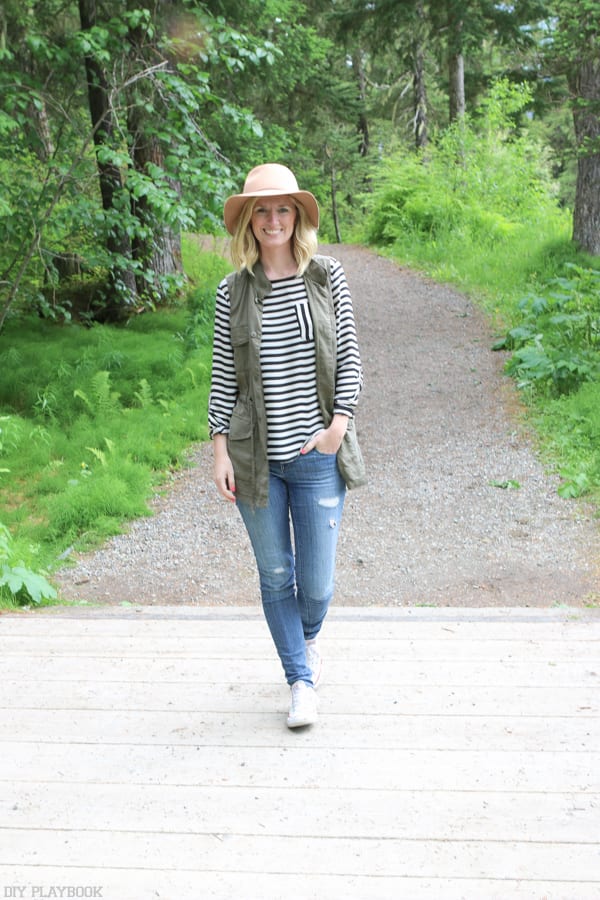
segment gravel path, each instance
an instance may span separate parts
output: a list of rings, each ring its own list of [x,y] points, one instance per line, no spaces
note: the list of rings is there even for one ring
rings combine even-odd
[[[589,510],[556,495],[557,479],[545,472],[516,418],[518,405],[511,382],[502,374],[503,357],[491,351],[492,335],[484,317],[464,296],[403,269],[365,249],[346,245],[321,248],[342,261],[352,290],[365,372],[365,386],[356,421],[369,473],[369,486],[348,494],[338,558],[337,605],[546,606],[561,603],[579,605],[600,600],[599,530]],[[79,557],[76,566],[60,573],[62,597],[103,602],[231,604],[258,604],[259,598],[253,559],[237,509],[219,499],[213,485],[211,447],[207,444],[194,448],[190,468],[177,473],[167,491],[153,502],[155,516],[134,522],[128,533],[111,539],[101,551]],[[519,482],[519,489],[493,487],[493,482]]]

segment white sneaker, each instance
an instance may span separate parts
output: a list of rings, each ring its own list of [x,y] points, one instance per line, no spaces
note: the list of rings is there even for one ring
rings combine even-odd
[[[310,685],[303,681],[298,681],[291,686],[291,704],[287,720],[287,727],[294,728],[309,725],[315,723],[318,717],[317,707],[318,703],[316,694],[314,690]]]
[[[316,689],[321,679],[323,666],[323,662],[319,644],[318,637],[306,642],[306,658],[307,666],[311,669],[312,675],[313,687]]]

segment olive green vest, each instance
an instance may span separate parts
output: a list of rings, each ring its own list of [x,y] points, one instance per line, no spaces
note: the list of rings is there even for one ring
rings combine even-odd
[[[228,449],[234,470],[237,497],[256,506],[267,506],[269,483],[269,467],[267,455],[267,424],[263,393],[260,360],[263,300],[271,291],[271,285],[259,261],[251,274],[245,269],[227,276],[230,301],[230,322],[236,377],[239,393],[231,418],[228,439]],[[333,415],[336,374],[336,327],[328,257],[315,256],[304,273],[304,277],[314,332],[318,399],[324,423],[328,428]],[[357,440],[354,419],[349,419],[347,431],[337,455],[339,470],[348,488],[357,487],[366,483],[365,467]]]

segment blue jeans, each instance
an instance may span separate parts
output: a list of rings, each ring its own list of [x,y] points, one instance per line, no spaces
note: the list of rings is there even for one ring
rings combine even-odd
[[[305,641],[313,638],[319,633],[333,595],[336,548],[346,488],[338,469],[336,455],[313,450],[286,463],[271,462],[270,466],[269,501],[266,508],[254,507],[238,499],[237,504],[249,535],[257,562],[264,614],[289,684],[302,680],[312,685],[312,674],[306,663]],[[293,527],[293,545],[290,523]]]

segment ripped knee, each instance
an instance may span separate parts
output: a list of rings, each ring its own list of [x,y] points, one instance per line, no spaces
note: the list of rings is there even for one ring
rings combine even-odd
[[[338,507],[339,503],[339,496],[332,497],[325,497],[321,498],[317,501],[319,506],[329,509],[334,509]],[[337,519],[332,517],[329,520],[328,524],[330,529],[335,529],[338,523]]]

